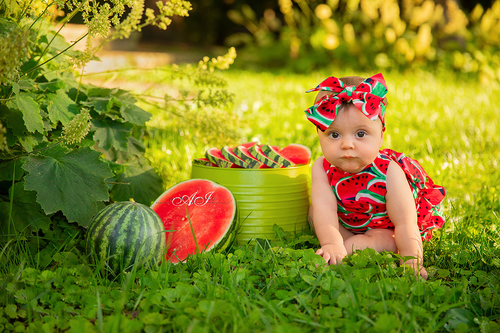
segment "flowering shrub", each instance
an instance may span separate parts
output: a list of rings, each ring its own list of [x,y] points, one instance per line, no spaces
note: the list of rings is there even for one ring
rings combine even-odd
[[[228,41],[232,43],[240,43],[266,50],[255,53],[262,57],[264,62],[280,65],[285,63],[303,70],[334,63],[364,69],[417,67],[427,63],[479,74],[484,81],[493,79],[500,80],[500,33],[497,28],[500,20],[500,0],[495,0],[491,8],[485,10],[478,4],[468,16],[458,6],[456,1],[448,0],[437,2],[429,0],[408,0],[404,1],[390,0],[329,0],[325,1],[307,0],[278,0],[281,19],[273,9],[266,9],[261,18],[248,6],[243,6],[241,11],[231,11],[227,14],[234,22],[245,26],[254,38],[240,34],[232,36]]]

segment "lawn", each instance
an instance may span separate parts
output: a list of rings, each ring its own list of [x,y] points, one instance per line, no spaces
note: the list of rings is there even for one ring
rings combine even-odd
[[[399,73],[384,73],[389,89],[384,147],[403,152],[418,160],[437,184],[444,186],[448,194],[443,208],[447,223],[424,247],[424,260],[429,273],[429,280],[418,280],[403,267],[398,267],[398,255],[365,250],[350,256],[340,266],[325,266],[314,252],[319,243],[311,233],[293,235],[276,228],[278,240],[235,245],[224,253],[206,253],[193,256],[186,263],[175,265],[167,263],[148,271],[141,270],[125,274],[114,280],[104,279],[87,262],[78,237],[68,240],[55,256],[47,270],[20,264],[17,270],[0,276],[0,330],[12,331],[133,332],[336,332],[433,332],[438,331],[469,332],[498,332],[500,328],[500,239],[499,229],[500,199],[500,142],[498,119],[500,96],[498,83],[485,86],[449,73],[435,75],[425,72]],[[294,142],[309,146],[315,159],[320,153],[314,129],[305,119],[303,111],[314,101],[314,94],[305,94],[305,90],[314,87],[328,75],[340,76],[354,74],[346,71],[305,75],[228,70],[219,74],[228,82],[228,90],[234,94],[232,103],[221,110],[206,108],[198,119],[195,112],[177,115],[142,101],[141,105],[152,113],[146,154],[168,187],[190,177],[190,163],[193,158],[202,156],[206,148],[255,140],[282,146]],[[128,83],[131,90],[143,96],[162,96],[170,87],[163,71],[159,70],[125,72],[91,79],[110,86]]]

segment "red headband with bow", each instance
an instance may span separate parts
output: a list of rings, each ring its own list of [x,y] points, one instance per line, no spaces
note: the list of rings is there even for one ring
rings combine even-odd
[[[340,79],[333,77],[329,77],[319,84],[316,88],[308,90],[307,92],[318,91],[328,91],[333,93],[323,97],[312,106],[305,111],[307,118],[310,121],[323,131],[330,126],[338,112],[342,103],[351,102],[365,115],[372,120],[380,119],[385,131],[385,114],[386,106],[384,99],[387,94],[387,88],[383,75],[380,73],[366,79],[357,86],[346,86]]]

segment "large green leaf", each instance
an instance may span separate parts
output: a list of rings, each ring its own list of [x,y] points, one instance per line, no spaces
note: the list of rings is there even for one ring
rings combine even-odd
[[[132,125],[129,123],[122,123],[109,119],[104,120],[95,120],[92,122],[94,129],[95,127],[94,141],[99,142],[99,146],[104,150],[108,150],[112,147],[116,149],[127,151],[128,147],[128,142],[127,138],[132,135],[131,134]]]
[[[0,181],[9,180],[20,180],[24,173],[24,170],[21,168],[24,161],[23,159],[14,159],[12,160],[7,160],[0,163]]]
[[[44,140],[44,134],[36,132],[32,133],[29,133],[25,125],[23,118],[23,113],[15,108],[11,109],[5,106],[0,105],[0,117],[6,126],[10,129],[7,133],[7,142],[9,146],[14,146],[19,143],[20,143],[27,152],[31,152],[40,142]]]
[[[65,89],[66,86],[64,81],[60,79],[56,79],[49,82],[45,82],[39,83],[38,84],[39,89],[43,91],[48,91],[53,92],[61,89]]]
[[[71,110],[70,106],[75,104],[72,99],[70,99],[63,89],[61,89],[54,93],[47,94],[47,98],[49,105],[47,109],[51,122],[55,124],[59,121],[65,126],[75,115],[69,110]]]
[[[2,105],[0,105],[0,114],[5,120],[4,125],[11,129],[14,136],[21,136],[28,131],[27,130],[23,118],[22,112],[16,109],[12,109]]]
[[[88,100],[82,103],[89,107],[93,107],[95,111],[100,114],[110,112],[114,105],[120,103],[115,99],[114,95],[119,89],[112,89],[96,87],[92,87],[87,91]]]
[[[22,233],[48,229],[51,222],[50,218],[42,212],[40,205],[36,201],[36,196],[35,192],[29,191],[25,191],[24,186],[24,182],[19,182],[9,189],[9,194],[13,201],[0,201],[0,219],[3,221],[2,226],[2,232],[5,233],[10,229],[10,235],[14,233],[14,227],[17,231]],[[10,223],[10,228],[8,224],[7,223]]]
[[[41,133],[36,133],[32,134],[24,133],[17,137],[18,141],[27,152],[31,152],[41,141],[43,141],[44,137]]]
[[[25,178],[25,189],[37,191],[37,201],[42,207],[46,214],[62,211],[70,222],[76,222],[82,226],[88,226],[92,217],[98,210],[98,202],[109,200],[108,187],[103,180],[113,175],[106,163],[100,159],[100,153],[89,148],[83,148],[71,151],[59,145],[43,151],[40,155],[27,157],[23,168],[29,173]]]
[[[112,148],[106,151],[102,151],[105,157],[108,161],[120,161],[121,163],[125,163],[130,160],[144,155],[145,151],[145,148],[141,141],[137,140],[132,136],[128,136],[128,150],[126,151],[121,150]]]
[[[107,112],[109,112],[113,106],[114,102],[114,100],[108,97],[90,97],[88,101],[83,103],[85,105],[89,107],[93,107],[95,111],[99,113],[99,114]]]
[[[153,172],[152,168],[147,165],[145,161],[139,164],[127,164],[123,165],[125,173],[117,175],[115,179],[116,182],[123,183],[114,185],[112,191],[113,201],[124,201],[132,198],[135,201],[149,206],[163,191],[162,182],[161,178]]]
[[[151,118],[151,114],[147,112],[141,108],[135,105],[131,104],[132,105],[124,105],[121,109],[121,114],[125,120],[130,122],[134,124],[142,126],[143,125]]]
[[[8,102],[8,106],[11,108],[20,110],[22,112],[25,125],[28,131],[32,133],[36,131],[40,133],[44,133],[44,127],[42,117],[40,113],[40,109],[38,104],[32,97],[29,93],[20,92],[19,94],[16,94],[14,100]]]

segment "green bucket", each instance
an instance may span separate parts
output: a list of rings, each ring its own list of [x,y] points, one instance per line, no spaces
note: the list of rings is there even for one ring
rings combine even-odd
[[[275,239],[274,224],[278,225],[285,231],[292,232],[304,230],[307,226],[307,220],[309,205],[310,170],[308,165],[275,169],[249,169],[213,167],[195,164],[192,168],[191,177],[211,180],[228,188],[234,196],[237,202],[240,225],[239,233],[236,237],[236,241],[241,244],[260,238]]]

